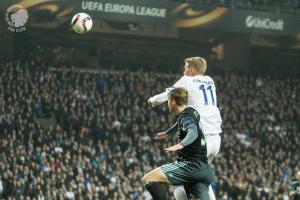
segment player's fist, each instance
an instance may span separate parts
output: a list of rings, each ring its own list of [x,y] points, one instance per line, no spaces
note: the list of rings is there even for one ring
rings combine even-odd
[[[166,132],[159,132],[161,133],[156,133],[155,137],[153,138],[156,140],[162,140],[167,138],[168,136]]]
[[[155,105],[152,97],[148,99],[148,105],[152,107],[153,109]]]

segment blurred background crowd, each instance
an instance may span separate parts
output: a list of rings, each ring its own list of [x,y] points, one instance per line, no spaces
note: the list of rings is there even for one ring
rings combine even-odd
[[[168,129],[172,122],[166,103],[154,109],[147,107],[147,98],[161,92],[177,80],[179,75],[158,73],[147,71],[130,72],[125,70],[118,71],[114,70],[101,71],[81,70],[66,68],[52,68],[53,66],[37,61],[28,62],[5,62],[0,65],[0,199],[75,199],[94,200],[152,199],[142,186],[141,179],[143,174],[160,165],[176,159],[175,154],[165,154],[163,148],[174,143],[172,139],[162,142],[154,142],[152,138],[154,133]],[[273,200],[288,200],[288,188],[292,177],[300,165],[299,117],[300,111],[299,103],[300,85],[299,78],[276,78],[269,76],[252,76],[226,73],[212,75],[217,88],[218,102],[223,119],[222,147],[219,155],[213,163],[216,179],[213,184],[218,200],[246,200],[250,199]]]

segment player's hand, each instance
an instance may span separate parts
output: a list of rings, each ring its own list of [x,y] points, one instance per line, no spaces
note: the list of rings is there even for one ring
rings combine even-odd
[[[155,105],[151,97],[150,99],[149,97],[148,101],[148,105],[152,107],[153,109],[155,106]]]
[[[175,144],[177,145],[174,145],[165,149],[166,152],[175,152],[183,148],[184,147],[180,144]]]
[[[156,133],[155,137],[153,138],[156,140],[162,140],[167,138],[168,136],[166,132],[159,132],[161,133]]]

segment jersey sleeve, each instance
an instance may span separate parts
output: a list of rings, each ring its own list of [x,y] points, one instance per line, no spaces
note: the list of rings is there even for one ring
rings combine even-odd
[[[166,91],[162,93],[154,96],[152,97],[150,97],[149,101],[150,101],[155,105],[159,105],[167,101],[168,99],[168,92]]]
[[[190,116],[185,116],[185,117],[181,119],[180,126],[180,127],[183,131],[187,131],[188,128],[193,125],[196,125],[195,120]]]
[[[193,118],[191,117],[187,117],[182,119],[181,126],[182,130],[187,132],[186,136],[184,138],[179,144],[180,144],[184,147],[190,144],[196,140],[198,136],[197,129],[197,127]]]
[[[189,127],[187,131],[187,135],[185,137],[180,143],[183,147],[187,146],[194,142],[197,138],[197,127],[194,125],[193,125]]]
[[[180,87],[184,87],[185,83],[185,76],[184,76],[180,78],[173,86],[166,88],[165,92],[161,93],[150,98],[149,101],[150,101],[156,105],[159,105],[167,101],[168,101],[168,95],[170,91],[174,88]]]

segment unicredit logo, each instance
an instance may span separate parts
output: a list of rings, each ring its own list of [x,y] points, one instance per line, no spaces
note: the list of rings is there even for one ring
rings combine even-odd
[[[248,28],[254,28],[263,29],[272,30],[283,31],[284,29],[284,21],[280,19],[276,21],[272,21],[271,19],[267,18],[262,18],[251,16],[247,16],[245,23]]]

